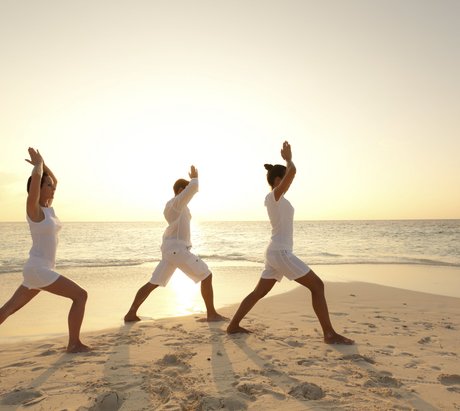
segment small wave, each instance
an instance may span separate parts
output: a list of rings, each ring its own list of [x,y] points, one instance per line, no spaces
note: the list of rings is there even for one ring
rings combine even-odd
[[[334,258],[343,257],[341,254],[337,254],[325,252],[321,252],[317,254],[317,256],[324,257],[330,257]]]
[[[56,267],[57,271],[61,268],[84,267],[113,267],[132,266],[136,266],[141,265],[145,263],[154,263],[160,261],[156,259],[143,260],[139,259],[135,260],[100,260],[96,261],[92,260],[70,260],[58,261]],[[15,273],[22,272],[25,261],[21,264],[9,265],[2,265],[0,268],[0,274]]]
[[[200,258],[206,261],[217,261],[221,262],[232,261],[238,261],[256,263],[264,263],[263,256],[259,257],[261,258],[247,256],[242,254],[236,253],[221,255],[215,254],[211,254],[207,255],[203,254],[199,254]]]
[[[449,262],[432,259],[399,257],[373,258],[366,259],[360,258],[349,258],[341,256],[334,258],[321,258],[326,256],[329,257],[329,253],[323,253],[320,258],[298,255],[298,257],[305,261],[308,265],[363,265],[367,264],[372,265],[422,265],[452,267],[460,267],[460,262]],[[57,270],[61,268],[77,267],[111,267],[138,266],[148,263],[155,264],[159,262],[159,259],[127,259],[123,260],[111,259],[105,260],[64,260],[58,261]],[[223,255],[214,254],[206,255],[200,255],[203,260],[207,262],[226,263],[235,263],[233,262],[264,264],[263,256],[255,257],[234,253],[235,254]],[[0,274],[14,273],[18,273],[22,272],[24,262],[14,264],[0,265]]]
[[[131,266],[136,266],[141,265],[145,263],[157,262],[160,260],[154,259],[131,259],[119,260],[112,259],[108,260],[69,260],[59,261],[57,265],[58,268],[79,267],[108,267]]]

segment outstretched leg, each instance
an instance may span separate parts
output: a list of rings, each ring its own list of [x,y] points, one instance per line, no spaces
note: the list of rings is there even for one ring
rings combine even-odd
[[[13,295],[0,309],[0,324],[4,322],[8,317],[23,307],[40,292],[40,290],[34,289],[29,289],[21,284],[18,288]]]
[[[139,289],[129,310],[127,314],[125,315],[124,320],[126,322],[140,321],[140,319],[137,315],[137,311],[140,306],[150,294],[159,285],[148,282],[143,286]]]
[[[89,351],[91,349],[80,341],[80,335],[81,325],[83,320],[87,298],[87,292],[73,281],[61,275],[55,282],[42,289],[51,293],[71,299],[72,303],[68,317],[69,339],[67,348],[67,352],[72,353]]]
[[[255,288],[248,296],[244,298],[239,307],[237,311],[230,322],[227,328],[227,333],[231,334],[236,333],[246,333],[251,332],[244,328],[239,325],[240,322],[255,305],[258,301],[262,298],[272,289],[276,282],[276,279],[267,279],[261,278]]]
[[[207,316],[206,320],[210,322],[217,321],[222,321],[228,319],[217,313],[214,306],[214,299],[212,283],[212,273],[207,278],[201,281],[201,292],[207,311]]]
[[[322,328],[325,343],[332,344],[347,344],[349,345],[354,343],[354,341],[339,334],[334,330],[330,320],[328,308],[325,296],[324,285],[323,281],[311,270],[309,273],[295,280],[296,281],[310,290],[312,295],[312,305]]]

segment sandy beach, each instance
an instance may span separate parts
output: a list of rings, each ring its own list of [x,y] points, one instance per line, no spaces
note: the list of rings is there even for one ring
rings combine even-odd
[[[82,339],[94,348],[92,352],[81,354],[65,354],[66,335],[20,342],[2,338],[0,358],[0,410],[216,410],[460,410],[460,364],[459,359],[460,299],[362,282],[326,282],[326,291],[332,320],[336,329],[356,341],[355,346],[330,346],[323,343],[317,320],[311,307],[309,293],[301,287],[262,300],[241,324],[254,332],[248,335],[226,335],[226,323],[202,323],[203,312],[181,317],[147,318],[138,323],[85,332]],[[236,305],[225,305],[218,311],[229,317],[236,311]],[[20,318],[7,319],[20,329]],[[226,292],[216,289],[216,300]],[[240,291],[242,298],[249,292],[249,288]],[[400,275],[404,276],[404,267],[398,267]],[[252,268],[254,277],[260,270]],[[31,309],[41,309],[39,303]],[[141,284],[134,281],[133,289]]]

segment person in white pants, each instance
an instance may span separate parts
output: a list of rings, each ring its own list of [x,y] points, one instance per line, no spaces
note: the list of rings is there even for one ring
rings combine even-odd
[[[128,322],[141,320],[137,315],[137,310],[153,290],[159,286],[166,286],[177,267],[196,283],[201,282],[201,293],[204,300],[207,312],[206,321],[221,321],[227,319],[215,311],[213,297],[212,274],[205,262],[191,252],[190,224],[191,216],[188,204],[193,197],[198,191],[198,170],[192,165],[189,174],[191,180],[180,179],[176,181],[173,187],[175,196],[167,202],[164,211],[164,215],[168,225],[163,235],[161,248],[162,258],[153,272],[150,280],[139,289],[129,310],[123,319]]]
[[[227,328],[228,334],[239,333],[249,333],[250,331],[240,326],[240,322],[255,305],[263,297],[285,276],[290,280],[294,280],[310,290],[314,309],[322,328],[325,342],[329,344],[353,344],[353,341],[337,333],[332,326],[330,319],[324,291],[324,283],[306,264],[293,254],[293,225],[294,209],[284,195],[288,190],[296,174],[296,169],[292,159],[291,145],[285,140],[281,150],[281,156],[286,162],[286,166],[265,164],[267,171],[267,180],[272,189],[265,199],[265,203],[272,228],[272,236],[265,255],[265,268],[258,283],[255,288],[242,302]]]
[[[29,225],[33,243],[23,270],[23,282],[10,299],[0,309],[0,324],[4,322],[9,316],[24,306],[30,301],[42,290],[71,299],[72,303],[68,317],[69,338],[67,347],[67,351],[72,353],[89,351],[91,349],[80,341],[80,334],[87,298],[87,292],[73,281],[59,274],[55,270],[56,253],[58,241],[58,233],[61,228],[60,222],[51,206],[53,201],[57,183],[57,179],[52,172],[45,164],[38,150],[29,147],[30,160],[25,160],[34,166],[32,174],[27,183],[27,189],[28,195],[26,204],[27,220]]]

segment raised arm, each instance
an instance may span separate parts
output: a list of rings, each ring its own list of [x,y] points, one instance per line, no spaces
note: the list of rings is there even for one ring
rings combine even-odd
[[[193,178],[198,178],[198,171],[196,167],[192,165],[189,173],[189,177],[192,179]]]
[[[31,220],[37,222],[43,220],[43,213],[40,207],[40,197],[41,181],[44,169],[44,164],[43,159],[39,152],[34,149],[29,147],[28,151],[31,160],[27,159],[25,160],[34,166],[32,171],[31,178],[26,205],[27,214]]]
[[[187,186],[175,197],[174,201],[174,205],[173,205],[175,209],[180,209],[186,206],[198,191],[198,170],[192,165],[190,169],[189,176],[191,180]]]
[[[277,202],[283,194],[287,192],[295,176],[296,172],[296,168],[292,160],[292,153],[290,144],[286,141],[285,141],[281,150],[281,154],[282,158],[286,161],[286,171],[284,176],[279,184],[274,188],[274,193],[275,199]]]
[[[48,174],[52,179],[56,188],[58,181],[54,174],[48,166],[44,163],[43,164],[43,169],[44,173]]]

